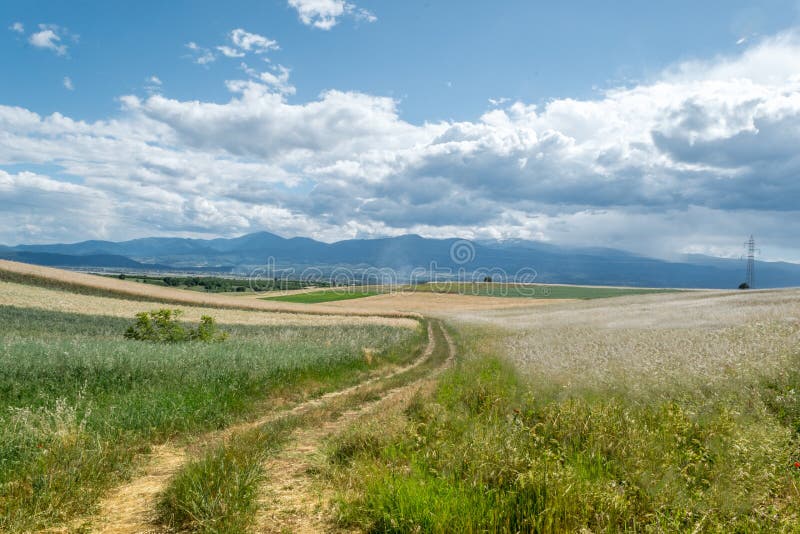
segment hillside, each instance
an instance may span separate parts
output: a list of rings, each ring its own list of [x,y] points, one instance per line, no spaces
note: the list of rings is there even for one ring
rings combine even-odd
[[[396,274],[396,281],[404,282],[413,277],[424,281],[432,270],[443,276],[461,273],[466,276],[487,271],[497,279],[501,270],[511,276],[525,269],[528,273],[535,272],[535,282],[598,285],[620,285],[641,287],[734,288],[744,279],[743,261],[695,255],[687,256],[680,262],[670,262],[609,248],[572,248],[524,240],[471,242],[467,244],[457,239],[431,239],[413,235],[376,239],[351,239],[328,244],[307,238],[284,238],[265,231],[230,239],[146,238],[121,242],[87,241],[70,244],[24,245],[0,248],[0,258],[51,266],[74,267],[114,267],[122,269],[177,270],[201,270],[209,272],[236,272],[246,275],[272,258],[277,269],[294,269],[286,274],[295,277],[306,268],[313,267],[327,275],[340,266],[363,272],[367,269],[392,269]],[[800,265],[780,262],[756,262],[757,288],[791,287],[800,285]],[[450,255],[455,246],[466,252],[463,263],[455,261]]]

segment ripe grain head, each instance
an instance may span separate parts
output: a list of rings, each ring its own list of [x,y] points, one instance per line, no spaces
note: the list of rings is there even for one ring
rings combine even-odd
[[[704,388],[713,389],[723,383],[735,384],[739,378],[773,374],[783,371],[800,351],[800,290],[743,293],[707,292],[629,297],[565,304],[549,307],[495,311],[479,315],[470,313],[458,315],[459,321],[489,325],[502,329],[505,335],[495,336],[501,352],[506,353],[531,375],[566,389],[617,390],[640,394],[654,391]]]

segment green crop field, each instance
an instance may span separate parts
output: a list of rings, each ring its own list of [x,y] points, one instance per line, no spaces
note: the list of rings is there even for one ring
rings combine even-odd
[[[380,294],[380,292],[371,290],[343,289],[334,290],[325,290],[263,298],[262,300],[269,300],[285,302],[302,303],[311,304],[355,299],[373,296]]]
[[[465,282],[433,282],[411,286],[404,286],[403,290],[410,291],[448,293],[483,296],[528,298],[547,299],[593,299],[656,293],[671,293],[677,290],[663,289],[601,287],[562,285],[528,284],[488,283],[477,282],[473,283]]]
[[[358,326],[220,326],[229,333],[229,340],[218,343],[195,342],[163,344],[123,339],[123,333],[132,320],[0,306],[0,531],[31,531],[62,522],[91,508],[107,489],[131,474],[139,456],[153,444],[227,426],[250,415],[271,398],[280,398],[285,402],[357,382],[377,365],[405,361],[419,343],[421,333],[405,328],[370,325]],[[364,347],[370,347],[371,363],[364,360]]]

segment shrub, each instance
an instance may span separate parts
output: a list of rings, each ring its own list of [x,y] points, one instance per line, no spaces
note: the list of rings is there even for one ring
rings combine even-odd
[[[201,317],[200,323],[196,329],[186,328],[178,321],[182,314],[181,310],[160,309],[155,311],[136,313],[136,322],[125,331],[124,338],[164,343],[172,343],[196,340],[206,342],[222,341],[228,338],[227,332],[219,332],[213,318],[205,315]]]

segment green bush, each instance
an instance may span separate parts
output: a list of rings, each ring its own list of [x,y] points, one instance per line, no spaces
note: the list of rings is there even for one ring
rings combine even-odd
[[[219,332],[212,317],[205,315],[201,317],[200,323],[196,329],[187,328],[178,321],[182,314],[181,310],[160,309],[155,311],[136,313],[136,322],[126,330],[124,335],[126,339],[131,339],[164,343],[172,343],[196,340],[206,342],[224,341],[228,336],[227,332]]]

